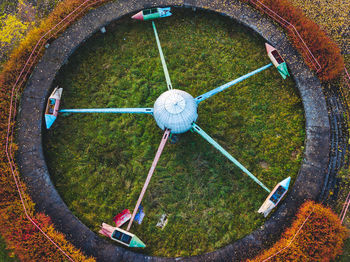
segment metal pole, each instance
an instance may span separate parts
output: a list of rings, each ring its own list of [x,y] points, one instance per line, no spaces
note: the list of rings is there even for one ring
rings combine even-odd
[[[268,192],[270,193],[271,191],[260,181],[251,173],[241,164],[223,148],[214,140],[207,134],[197,125],[194,122],[192,125],[194,131],[200,135],[205,139],[217,149],[232,162],[237,166],[252,179],[263,188]]]
[[[166,129],[161,141],[151,167],[149,171],[145,182],[142,190],[139,197],[135,207],[133,213],[126,230],[129,231],[133,222],[134,219],[142,200],[150,181],[162,152],[167,140],[170,133],[170,129]]]
[[[172,86],[170,78],[166,64],[164,56],[162,50],[159,38],[157,32],[156,27],[154,21],[152,21],[152,25],[153,27],[156,40],[160,56],[163,68],[163,70],[165,75],[167,86],[169,90],[173,89]]]
[[[153,114],[153,108],[103,108],[99,109],[62,109],[58,111],[61,113],[132,113],[149,114]]]
[[[227,83],[212,90],[195,98],[196,103],[198,104],[202,101],[234,85],[256,74],[268,68],[274,64],[271,63],[269,64],[264,66],[251,72],[236,79]]]

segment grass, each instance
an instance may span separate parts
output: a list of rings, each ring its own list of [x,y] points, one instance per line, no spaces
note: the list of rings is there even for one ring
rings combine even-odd
[[[177,144],[167,144],[143,201],[146,217],[141,225],[134,224],[131,231],[139,236],[147,245],[143,253],[161,256],[182,256],[195,255],[215,250],[250,233],[264,223],[264,218],[256,212],[266,197],[267,193],[195,133],[189,132],[181,135]],[[125,208],[133,210],[163,133],[150,115],[75,114],[65,117],[61,116],[44,137],[45,152],[50,173],[58,191],[72,212],[96,233],[102,221],[113,224],[112,217]],[[291,79],[283,80],[273,67],[201,103],[197,124],[217,141],[271,189],[288,175],[295,179],[302,159],[304,136],[304,119],[301,101]],[[56,84],[64,88],[61,108],[151,107],[158,96],[166,90],[165,80],[151,24],[126,18],[106,28],[108,33],[95,35],[75,52],[56,80]],[[155,21],[173,86],[188,92],[194,97],[269,63],[263,40],[243,27],[226,18],[212,14],[176,9],[172,17]],[[163,212],[169,216],[169,221],[163,231],[155,226]]]
[[[345,240],[343,249],[343,253],[339,256],[337,258],[335,261],[340,262],[346,262],[350,261],[350,238],[349,238]]]
[[[6,248],[6,244],[3,238],[0,235],[0,261],[3,262],[13,262],[18,261],[15,256],[10,254],[10,250],[9,252]]]

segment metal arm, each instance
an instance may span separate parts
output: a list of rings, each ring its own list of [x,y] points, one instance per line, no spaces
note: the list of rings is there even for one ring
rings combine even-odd
[[[137,203],[135,207],[131,218],[127,227],[127,231],[129,231],[133,222],[134,219],[142,200],[149,183],[156,167],[159,159],[163,150],[170,133],[170,129],[166,129],[162,138],[161,142],[159,146],[156,154],[151,167],[149,171],[145,182],[142,190],[138,199]]]
[[[193,130],[200,135],[217,149],[232,162],[237,166],[252,179],[264,189],[268,192],[270,193],[270,190],[260,181],[251,173],[241,164],[224,149],[215,141],[207,134],[197,125],[194,122],[192,125]]]
[[[271,63],[269,64],[264,66],[247,74],[240,77],[234,80],[216,88],[210,91],[195,98],[196,103],[198,104],[202,101],[234,85],[248,78],[253,75],[258,73],[268,68],[274,64]]]
[[[58,111],[61,113],[130,113],[149,114],[153,114],[153,108],[103,108],[99,109],[62,109]]]
[[[169,90],[173,89],[172,86],[170,78],[166,64],[164,56],[162,50],[159,38],[157,32],[156,27],[154,21],[152,21],[152,25],[153,27],[156,40],[160,56],[163,68],[164,73],[165,75],[167,86],[167,87]]]

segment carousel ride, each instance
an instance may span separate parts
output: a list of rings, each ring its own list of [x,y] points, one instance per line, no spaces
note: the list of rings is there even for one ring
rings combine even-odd
[[[59,110],[59,105],[62,93],[62,88],[55,88],[48,100],[45,115],[46,126],[49,130],[59,113],[114,113],[147,114],[152,115],[157,124],[164,132],[159,146],[143,187],[132,214],[126,209],[115,217],[116,226],[112,226],[102,222],[100,233],[128,247],[139,247],[144,248],[146,245],[135,235],[130,232],[131,226],[135,220],[141,223],[144,215],[141,204],[143,198],[167,141],[171,136],[184,133],[190,131],[197,133],[213,146],[247,175],[262,188],[270,194],[268,196],[258,211],[266,217],[271,211],[281,200],[288,190],[290,182],[290,177],[288,177],[276,185],[272,191],[268,188],[256,177],[231,155],[201,128],[196,123],[198,116],[198,108],[201,102],[256,74],[270,68],[273,64],[284,79],[289,75],[286,63],[275,48],[266,43],[266,50],[272,62],[236,79],[195,97],[185,91],[173,88],[163,53],[155,24],[153,20],[159,18],[171,16],[170,7],[166,8],[154,8],[141,11],[131,18],[144,21],[151,20],[152,25],[164,73],[168,90],[161,94],[155,101],[153,108],[105,108],[83,109],[63,109]],[[126,230],[119,228],[129,220]]]

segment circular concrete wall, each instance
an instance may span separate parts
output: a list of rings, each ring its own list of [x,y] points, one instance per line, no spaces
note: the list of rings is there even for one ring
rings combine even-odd
[[[66,234],[68,239],[87,254],[97,257],[98,261],[173,261],[177,260],[202,261],[240,261],[253,257],[260,251],[268,246],[279,237],[285,226],[289,224],[299,206],[307,199],[317,200],[320,196],[327,170],[329,151],[329,136],[330,130],[326,104],[318,78],[310,71],[296,51],[288,41],[283,31],[270,20],[248,5],[237,0],[228,1],[223,0],[203,1],[196,0],[176,1],[155,0],[151,1],[119,0],[102,6],[90,12],[64,32],[62,36],[51,44],[34,70],[22,95],[20,109],[18,117],[18,139],[19,149],[18,160],[22,176],[27,184],[38,211],[44,212],[51,217],[57,229]],[[45,108],[45,102],[50,93],[53,81],[57,73],[77,47],[102,27],[127,14],[134,13],[149,6],[170,6],[168,5],[200,8],[216,12],[229,17],[250,28],[278,49],[285,58],[300,94],[303,102],[306,122],[306,134],[304,158],[296,180],[287,197],[263,226],[242,239],[235,242],[216,251],[197,256],[184,258],[168,258],[152,257],[130,251],[119,246],[111,244],[91,231],[72,214],[60,197],[50,179],[42,148],[43,115]]]

